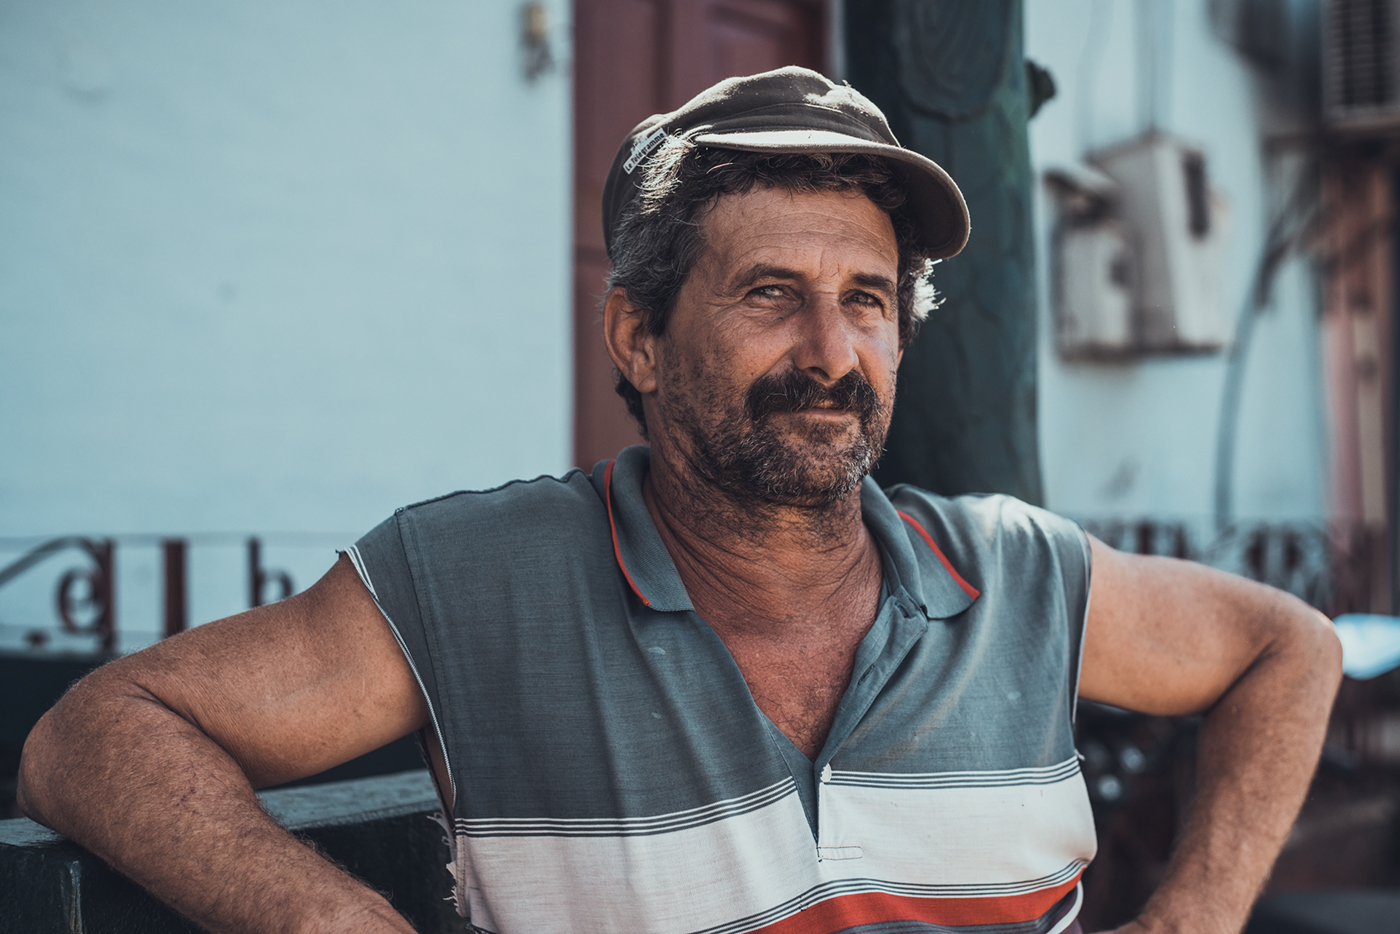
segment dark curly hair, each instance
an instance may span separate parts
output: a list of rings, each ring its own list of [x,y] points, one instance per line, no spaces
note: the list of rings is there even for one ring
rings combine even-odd
[[[886,163],[877,156],[851,153],[765,153],[701,147],[674,137],[661,146],[646,165],[638,196],[622,211],[610,249],[613,265],[607,280],[608,292],[620,287],[645,316],[645,326],[654,336],[663,334],[679,292],[705,247],[701,221],[721,195],[746,193],[756,187],[781,188],[797,193],[860,191],[892,218],[898,251],[897,307],[901,347],[907,345],[934,304],[928,255],[918,247],[914,220],[905,209],[906,197]],[[614,367],[615,387],[646,438],[647,430],[640,392]]]

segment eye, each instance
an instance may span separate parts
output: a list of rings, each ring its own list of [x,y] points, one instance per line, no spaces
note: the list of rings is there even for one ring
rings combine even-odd
[[[876,313],[883,313],[886,306],[885,301],[880,297],[868,292],[858,291],[850,294],[847,298],[848,303],[861,307],[865,310]]]
[[[748,294],[752,297],[773,299],[782,297],[784,293],[783,287],[778,285],[766,285],[751,289]]]

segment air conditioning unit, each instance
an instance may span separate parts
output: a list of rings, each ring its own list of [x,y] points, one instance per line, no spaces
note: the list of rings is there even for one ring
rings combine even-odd
[[[1204,155],[1200,149],[1155,131],[1089,156],[1087,166],[1047,173],[1046,182],[1057,196],[1059,215],[1055,239],[1053,267],[1058,349],[1067,357],[1122,357],[1153,353],[1189,353],[1219,350],[1231,339],[1231,324],[1224,299],[1223,254],[1226,213],[1224,200],[1209,188]]]
[[[1323,90],[1325,119],[1329,125],[1339,130],[1357,132],[1387,132],[1400,130],[1400,0],[1327,0],[1323,28]]]

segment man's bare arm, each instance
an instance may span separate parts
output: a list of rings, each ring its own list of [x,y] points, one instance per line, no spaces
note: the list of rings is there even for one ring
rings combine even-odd
[[[355,881],[288,834],[260,809],[252,789],[317,773],[418,729],[427,719],[426,707],[392,634],[347,560],[343,558],[321,581],[301,595],[196,629],[110,664],[82,680],[37,725],[23,748],[18,796],[25,813],[83,845],[179,911],[212,931],[343,932],[408,932],[411,928],[382,897]]]
[[[1204,714],[1199,736],[1197,790],[1192,809],[1163,881],[1137,921],[1122,930],[1170,932],[1239,932],[1300,808],[1319,755],[1341,671],[1341,648],[1326,618],[1297,599],[1277,590],[1189,562],[1121,554],[1092,538],[1093,578],[1080,692],[1085,698],[1156,715]]]

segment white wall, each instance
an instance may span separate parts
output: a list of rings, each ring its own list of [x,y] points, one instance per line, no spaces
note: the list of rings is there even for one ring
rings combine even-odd
[[[569,274],[571,114],[566,0],[549,1],[555,69],[532,82],[524,79],[519,4],[511,0],[409,0],[393,4],[304,0],[27,2],[0,4],[0,537],[125,532],[286,531],[357,535],[408,501],[568,467],[572,402]]]
[[[1158,127],[1204,147],[1212,186],[1226,196],[1230,215],[1226,259],[1226,305],[1233,320],[1241,308],[1261,249],[1268,201],[1282,192],[1264,176],[1255,84],[1245,60],[1211,31],[1207,0],[1161,0],[1148,4],[1123,0],[1026,0],[1026,55],[1051,70],[1060,93],[1031,122],[1031,154],[1037,177],[1037,236],[1042,315],[1040,377],[1041,449],[1049,506],[1076,517],[1133,517],[1204,519],[1212,514],[1215,447],[1226,356],[1159,357],[1118,364],[1064,361],[1054,352],[1048,277],[1053,206],[1038,177],[1048,168],[1076,163],[1087,152],[1140,134],[1152,109],[1139,61],[1135,18],[1148,6],[1159,10],[1156,111]],[[1234,477],[1235,515],[1244,518],[1318,518],[1324,513],[1325,457],[1315,279],[1308,263],[1296,259],[1285,266],[1276,282],[1273,302],[1258,322],[1245,373]]]

